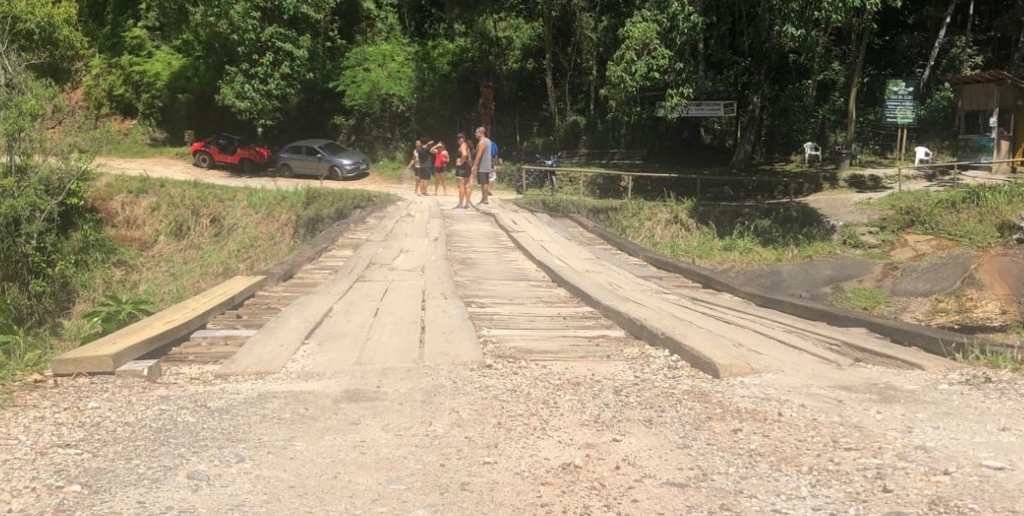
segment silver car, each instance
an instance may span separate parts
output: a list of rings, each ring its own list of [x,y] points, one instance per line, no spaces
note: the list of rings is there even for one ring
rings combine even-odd
[[[294,142],[283,147],[277,157],[276,168],[278,175],[286,177],[295,176],[311,176],[339,180],[353,178],[370,173],[370,159],[360,151],[348,149],[334,141],[323,139],[308,139]]]

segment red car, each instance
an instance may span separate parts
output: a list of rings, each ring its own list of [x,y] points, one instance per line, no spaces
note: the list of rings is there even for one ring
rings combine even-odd
[[[252,144],[239,137],[223,133],[195,142],[191,147],[191,153],[193,157],[195,166],[208,170],[216,165],[227,165],[238,166],[245,173],[251,173],[258,167],[264,166],[269,162],[271,155],[270,149],[259,145]]]

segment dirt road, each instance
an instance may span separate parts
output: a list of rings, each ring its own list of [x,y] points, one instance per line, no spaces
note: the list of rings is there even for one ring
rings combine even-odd
[[[967,368],[931,373],[842,360],[842,346],[822,347],[838,355],[800,354],[809,374],[792,363],[739,377],[715,380],[664,351],[637,341],[615,323],[558,286],[516,247],[530,244],[510,237],[485,212],[453,212],[454,197],[411,198],[395,209],[392,228],[363,245],[365,265],[280,374],[216,377],[217,366],[174,368],[156,384],[107,377],[54,379],[16,388],[0,399],[0,514],[637,514],[1024,514],[1024,381],[1020,376]],[[705,318],[732,317],[733,301],[700,315],[678,310],[711,301],[681,279],[622,261],[572,229],[530,219],[499,203],[484,209],[506,217],[543,249],[561,249],[557,272],[602,275],[609,292],[595,294],[648,303],[649,310],[678,317],[672,328],[701,324],[707,338],[733,336],[724,346],[746,349],[743,360],[753,364],[777,363],[778,357],[757,358],[784,337],[768,331],[803,324],[759,313],[753,328],[711,327]],[[617,268],[596,270],[584,250]],[[760,329],[763,342],[752,348],[744,333]],[[829,340],[808,338],[801,346],[823,346]],[[854,338],[837,330],[835,341]]]

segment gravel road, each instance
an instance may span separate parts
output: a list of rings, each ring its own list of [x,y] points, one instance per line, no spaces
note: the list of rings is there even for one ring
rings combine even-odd
[[[364,367],[318,373],[310,346],[303,347],[280,375],[214,379],[212,366],[171,369],[156,383],[124,378],[46,378],[0,390],[0,514],[136,515],[323,514],[477,515],[484,514],[662,515],[775,514],[869,515],[1024,514],[1024,379],[1020,375],[970,368],[938,375],[860,365],[823,383],[775,373],[716,381],[661,350],[631,341],[618,346],[609,360],[566,362],[525,362],[496,345],[486,345],[484,366]]]

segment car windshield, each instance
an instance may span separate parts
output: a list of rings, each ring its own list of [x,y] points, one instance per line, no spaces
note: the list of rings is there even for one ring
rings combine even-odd
[[[331,156],[337,155],[346,151],[347,149],[337,143],[333,142],[329,142],[323,144],[319,146],[320,150]]]

